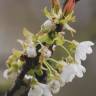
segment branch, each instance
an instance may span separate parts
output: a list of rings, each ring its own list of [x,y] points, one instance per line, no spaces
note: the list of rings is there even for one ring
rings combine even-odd
[[[36,48],[37,53],[38,55],[34,58],[29,58],[26,56],[22,55],[21,58],[21,59],[25,61],[25,64],[24,64],[22,69],[19,75],[18,75],[16,80],[12,88],[7,92],[6,96],[14,96],[17,91],[23,86],[25,86],[27,89],[23,92],[24,93],[20,95],[23,96],[27,96],[30,88],[31,87],[27,86],[29,85],[24,82],[24,78],[28,71],[30,71],[30,70],[32,67],[33,65],[34,67],[39,64],[39,59],[40,53],[38,51],[41,47],[42,46],[38,44]],[[43,81],[44,84],[46,82],[46,78],[47,74],[46,71],[43,71],[43,75],[39,77],[39,76],[35,74],[38,81],[41,82]],[[54,32],[61,32],[63,28],[63,25],[61,24],[56,24],[56,30],[55,28]],[[52,47],[54,46],[52,45],[50,46],[49,47],[49,48],[52,52],[53,53]],[[49,37],[52,38],[52,32],[49,32]],[[59,3],[55,3],[58,5],[59,7]],[[46,44],[44,41],[43,43],[46,45]],[[56,1],[60,2],[58,0]],[[77,1],[79,0],[75,0]]]

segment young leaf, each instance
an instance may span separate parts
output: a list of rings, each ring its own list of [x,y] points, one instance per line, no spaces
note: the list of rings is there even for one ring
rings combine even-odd
[[[34,36],[34,34],[33,34],[28,30],[25,28],[23,30],[23,34],[26,39],[29,40],[29,39],[32,40]]]
[[[63,45],[64,43],[64,37],[61,35],[59,33],[55,39],[57,45]]]
[[[41,42],[46,42],[48,44],[52,44],[53,42],[53,40],[48,36],[49,35],[45,33],[44,35],[38,37],[38,40]]]

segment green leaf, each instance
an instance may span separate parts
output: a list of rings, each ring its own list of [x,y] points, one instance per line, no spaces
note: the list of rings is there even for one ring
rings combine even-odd
[[[46,17],[50,18],[51,16],[50,12],[49,12],[47,7],[44,8],[44,13]]]
[[[14,66],[14,64],[17,64],[18,59],[20,59],[21,54],[22,56],[22,51],[21,51],[14,49],[11,56],[10,55],[7,61],[8,66],[9,68],[13,66]],[[17,66],[18,65],[16,65],[16,66]]]
[[[13,62],[11,68],[13,68],[13,71],[18,71],[19,68],[17,63],[15,62]]]
[[[42,76],[43,74],[43,72],[40,68],[35,71],[38,76]]]
[[[22,53],[23,52],[15,49],[13,49],[13,56],[16,56],[17,58],[21,56]]]
[[[23,30],[23,34],[26,39],[32,39],[34,36],[34,34],[33,34],[28,30],[25,28]]]

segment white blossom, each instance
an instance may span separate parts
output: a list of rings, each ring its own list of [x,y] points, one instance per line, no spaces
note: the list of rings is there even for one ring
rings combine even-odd
[[[26,50],[26,52],[29,58],[30,57],[36,57],[37,55],[36,49],[34,45],[33,44],[29,44],[29,45]]]
[[[61,74],[61,76],[62,80],[63,80],[67,83],[68,82],[72,82],[72,81],[75,77],[76,76],[80,78],[84,77],[83,76],[83,73],[87,72],[86,71],[85,67],[80,64],[66,64],[65,62],[65,65]]]
[[[54,94],[58,93],[60,90],[60,82],[57,80],[53,80],[51,81],[50,81],[48,85],[49,85],[49,88],[52,92]]]
[[[73,78],[74,80],[75,75],[74,68],[73,70],[73,65],[72,64],[68,65],[70,64],[65,64],[63,71],[61,74],[62,80],[64,80],[66,82],[72,82]]]
[[[80,64],[74,64],[74,66],[73,66],[76,73],[75,74],[77,77],[82,78],[83,77],[83,73],[87,72],[86,71],[85,67]]]
[[[83,42],[79,42],[81,43],[77,44],[75,56],[75,60],[78,62],[81,62],[81,60],[86,60],[87,54],[91,54],[92,52],[92,48],[90,47],[94,45],[94,43],[90,41],[85,41]]]

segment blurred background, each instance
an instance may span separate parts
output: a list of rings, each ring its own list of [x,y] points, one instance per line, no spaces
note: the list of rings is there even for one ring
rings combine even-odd
[[[19,44],[15,41],[18,39],[22,38],[22,29],[25,27],[29,29],[32,32],[37,33],[40,28],[40,26],[46,19],[43,14],[43,10],[44,6],[48,6],[50,5],[49,0],[0,0],[0,96],[4,96],[3,94],[7,89],[8,85],[8,81],[6,82],[2,77],[2,73],[5,68],[6,70],[6,60],[11,53],[11,50],[14,48],[19,48]],[[93,40],[91,41],[96,42],[96,0],[80,0],[80,1],[76,6],[75,13],[77,17],[77,19],[76,23],[72,24],[73,27],[77,29],[78,33],[75,35],[75,39],[78,41],[89,40]],[[87,71],[82,79],[80,79],[76,78],[72,83],[68,83],[61,91],[57,96],[96,96],[96,56],[96,46],[94,46],[93,48],[93,52],[94,51],[92,55],[88,56],[87,61],[83,63],[87,70]]]

